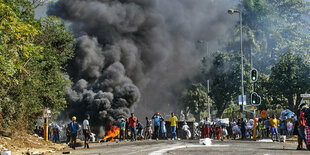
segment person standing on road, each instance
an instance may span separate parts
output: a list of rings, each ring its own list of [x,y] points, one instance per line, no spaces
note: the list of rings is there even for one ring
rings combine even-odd
[[[151,131],[152,133],[151,126],[151,120],[148,119],[148,117],[144,118],[146,119],[146,124],[144,136],[144,139],[150,139],[152,138],[151,134],[152,136]]]
[[[154,119],[154,137],[157,141],[158,140],[159,134],[160,124],[160,120],[161,122],[162,116],[157,112],[153,115],[152,119]]]
[[[205,138],[209,138],[210,136],[210,122],[208,121],[208,117],[206,117],[203,123],[203,128],[204,126],[203,131],[203,136],[201,137]]]
[[[172,133],[171,138],[173,141],[175,139],[177,135],[176,136],[177,123],[178,119],[177,118],[172,111],[171,116],[170,118],[169,118],[171,130],[171,135]]]
[[[166,134],[166,130],[165,121],[163,117],[161,123],[161,128],[162,138],[166,139],[167,138]]]
[[[126,117],[125,124],[125,139],[129,139],[129,129],[130,131],[129,126],[129,122],[127,118]]]
[[[310,108],[307,108],[304,113],[304,116],[303,117],[306,121],[305,125],[306,133],[306,141],[307,149],[310,150]]]
[[[90,136],[91,132],[89,123],[90,117],[87,113],[85,116],[85,120],[83,122],[83,134],[85,139],[84,142],[84,150],[86,147],[89,148]]]
[[[278,141],[278,133],[277,129],[278,123],[278,119],[277,119],[275,114],[274,114],[271,119],[269,119],[271,130],[270,128],[271,132],[271,138],[274,142],[273,137],[274,133],[276,136],[276,141]]]
[[[125,126],[126,124],[124,118],[122,118],[120,124],[120,141],[124,140],[125,139],[124,134],[125,136]]]
[[[67,136],[66,143],[67,145],[70,144],[71,137],[69,136],[71,136],[70,129],[71,128],[70,125],[72,123],[70,123],[66,125],[66,138]]]
[[[70,124],[70,132],[71,142],[71,146],[74,150],[75,148],[76,143],[77,131],[79,130],[79,126],[76,121],[76,117],[74,115],[72,118],[72,122]]]
[[[297,150],[301,150],[305,149],[303,147],[303,140],[306,143],[305,127],[305,124],[306,122],[304,118],[303,119],[304,113],[307,108],[305,105],[304,108],[303,106],[301,110],[300,108],[300,116],[298,118],[298,144]]]
[[[137,140],[136,139],[136,123],[137,119],[134,115],[134,113],[131,113],[131,117],[129,119],[129,125],[131,133],[131,141]]]
[[[246,124],[245,119],[244,121],[242,117],[241,119],[241,131],[242,137],[240,138],[245,139],[246,137]]]
[[[259,136],[260,138],[264,138],[265,136],[265,128],[264,121],[261,117],[259,120],[259,126],[258,124],[259,128]]]
[[[53,123],[53,129],[52,127],[53,135],[53,142],[55,143],[59,143],[60,142],[59,138],[60,132],[58,125],[55,123]]]
[[[186,135],[186,138],[187,140],[192,137],[191,136],[190,128],[185,121],[184,124],[182,127],[182,129]]]
[[[271,118],[268,117],[264,122],[266,132],[266,136],[268,139],[270,132],[270,123],[269,119]]]
[[[286,120],[282,119],[284,120],[280,120],[280,135],[286,135]]]
[[[143,128],[144,128],[142,123],[138,121],[140,120],[137,120],[137,121],[137,125],[136,126],[137,132],[137,136],[138,140],[141,140],[143,137]]]

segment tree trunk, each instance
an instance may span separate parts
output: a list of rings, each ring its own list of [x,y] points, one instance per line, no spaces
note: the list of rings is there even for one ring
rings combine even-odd
[[[200,122],[200,112],[194,114],[195,120],[196,122]]]
[[[288,96],[287,95],[289,109],[292,111],[294,111],[294,98],[293,94]]]
[[[297,112],[298,108],[299,105],[302,99],[300,96],[300,94],[297,94],[295,108],[294,109],[295,111],[293,112]]]
[[[217,112],[216,117],[218,118],[222,118],[222,117],[224,110],[225,109],[219,109]]]

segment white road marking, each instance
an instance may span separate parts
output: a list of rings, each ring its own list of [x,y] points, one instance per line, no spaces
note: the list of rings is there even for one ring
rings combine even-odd
[[[149,155],[162,155],[167,152],[173,150],[184,148],[195,147],[227,147],[230,145],[191,145],[193,144],[189,145],[183,144],[184,145],[179,144],[177,145],[175,145],[165,148],[162,149],[157,151],[154,151],[148,154]]]
[[[157,146],[154,148],[155,147],[144,149],[139,149],[138,151],[130,152],[127,153],[128,155],[141,153],[142,152],[146,152],[158,149],[162,148],[160,147],[162,146]]]
[[[166,148],[156,151],[149,153],[149,155],[162,155],[162,154],[167,152],[168,151],[174,150],[177,149],[184,148],[187,146],[185,145],[177,145],[170,147]]]

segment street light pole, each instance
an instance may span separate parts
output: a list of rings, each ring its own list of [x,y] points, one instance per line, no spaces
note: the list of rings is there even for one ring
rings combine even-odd
[[[232,9],[228,10],[229,15],[230,14],[239,13],[240,29],[240,46],[241,62],[241,96],[242,94],[241,99],[242,102],[241,107],[241,111],[242,115],[244,111],[244,97],[243,99],[244,93],[244,89],[243,74],[243,54],[242,45],[243,47],[242,42],[242,34],[243,36],[242,27],[242,12],[239,10],[235,10]]]

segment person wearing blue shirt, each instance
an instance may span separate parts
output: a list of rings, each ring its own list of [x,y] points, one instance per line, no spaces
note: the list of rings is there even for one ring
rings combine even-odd
[[[71,136],[70,134],[71,140],[71,146],[74,150],[75,148],[76,143],[77,131],[79,130],[79,126],[76,121],[76,117],[74,115],[72,118],[72,122],[70,124],[70,129],[69,127],[70,132]]]
[[[161,128],[162,138],[166,139],[167,138],[166,133],[165,121],[163,117],[162,119]]]
[[[125,126],[126,124],[124,118],[122,118],[120,124],[120,141],[124,140],[125,138]]]
[[[154,119],[154,137],[157,141],[158,140],[159,134],[160,124],[160,120],[161,122],[162,116],[157,112],[153,115],[152,119]]]

